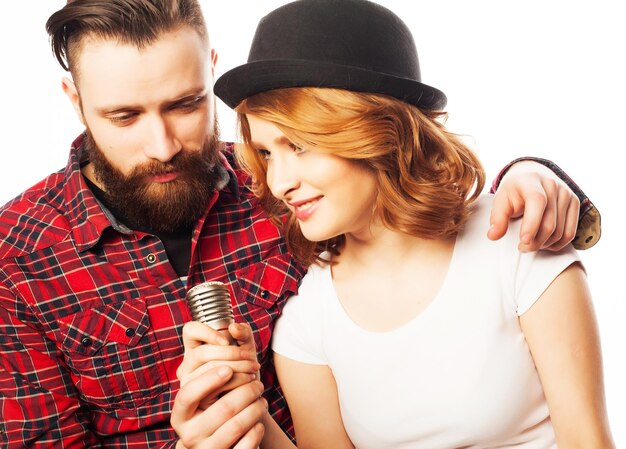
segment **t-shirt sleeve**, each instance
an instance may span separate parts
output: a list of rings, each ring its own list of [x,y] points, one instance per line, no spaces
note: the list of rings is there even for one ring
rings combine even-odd
[[[520,316],[527,312],[556,278],[568,267],[575,262],[580,262],[580,257],[574,248],[571,244],[566,247],[557,253],[546,251],[539,251],[532,253],[525,253],[520,255],[515,288],[516,294],[517,314]]]
[[[544,250],[524,253],[518,250],[521,223],[521,219],[512,220],[506,233],[503,237],[495,242],[484,243],[485,231],[489,226],[490,213],[493,206],[493,196],[484,194],[477,203],[469,235],[477,245],[476,251],[496,245],[484,253],[485,261],[485,269],[492,270],[496,273],[501,287],[502,298],[505,308],[519,317],[530,309],[550,285],[567,267],[576,262],[580,262],[580,256],[571,243],[558,252]]]
[[[576,262],[580,262],[579,255],[571,244],[558,252],[544,251],[539,251],[531,253],[520,253],[518,257],[518,261],[515,279],[515,299],[517,315],[521,316],[530,309],[543,293],[550,285],[567,267]]]
[[[326,357],[323,350],[323,341],[322,337],[324,300],[328,287],[323,284],[320,274],[324,268],[312,267],[302,280],[298,295],[294,296],[288,300],[275,326],[272,339],[272,350],[283,356],[299,362],[312,364],[327,365]]]

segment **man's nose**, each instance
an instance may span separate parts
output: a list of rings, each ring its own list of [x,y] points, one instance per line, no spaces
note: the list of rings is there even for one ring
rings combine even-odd
[[[149,158],[158,160],[162,162],[168,162],[177,154],[182,150],[182,145],[173,132],[170,125],[161,116],[150,121],[147,139],[144,152]]]

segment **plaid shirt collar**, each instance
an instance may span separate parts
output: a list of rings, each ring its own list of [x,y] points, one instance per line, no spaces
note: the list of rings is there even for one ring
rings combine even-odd
[[[92,193],[83,177],[81,169],[88,161],[84,152],[84,144],[85,134],[83,133],[75,139],[72,144],[69,159],[64,171],[65,181],[63,188],[64,204],[67,209],[65,215],[69,222],[77,249],[81,252],[86,251],[98,243],[106,229],[111,228],[118,232],[125,234],[131,234],[136,233],[116,219],[113,215]],[[193,234],[197,235],[203,224],[209,211],[215,203],[225,187],[227,187],[226,192],[232,194],[235,200],[239,201],[239,185],[237,177],[225,156],[220,153],[222,163],[220,172],[221,178],[216,191],[210,201],[205,212],[195,225]],[[226,147],[232,147],[232,144],[222,144]]]

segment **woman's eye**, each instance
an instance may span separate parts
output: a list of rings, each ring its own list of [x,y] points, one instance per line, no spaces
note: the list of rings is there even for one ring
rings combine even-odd
[[[292,143],[289,144],[289,145],[292,150],[296,153],[302,153],[306,151],[303,148],[296,145]]]
[[[256,149],[257,153],[261,156],[262,159],[267,160],[268,160],[270,156],[270,152],[268,150],[264,149]]]

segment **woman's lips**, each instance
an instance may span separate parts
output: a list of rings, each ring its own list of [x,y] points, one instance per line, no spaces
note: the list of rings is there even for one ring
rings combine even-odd
[[[297,219],[303,221],[309,218],[317,209],[322,196],[292,203],[287,203],[294,209],[294,213]]]

